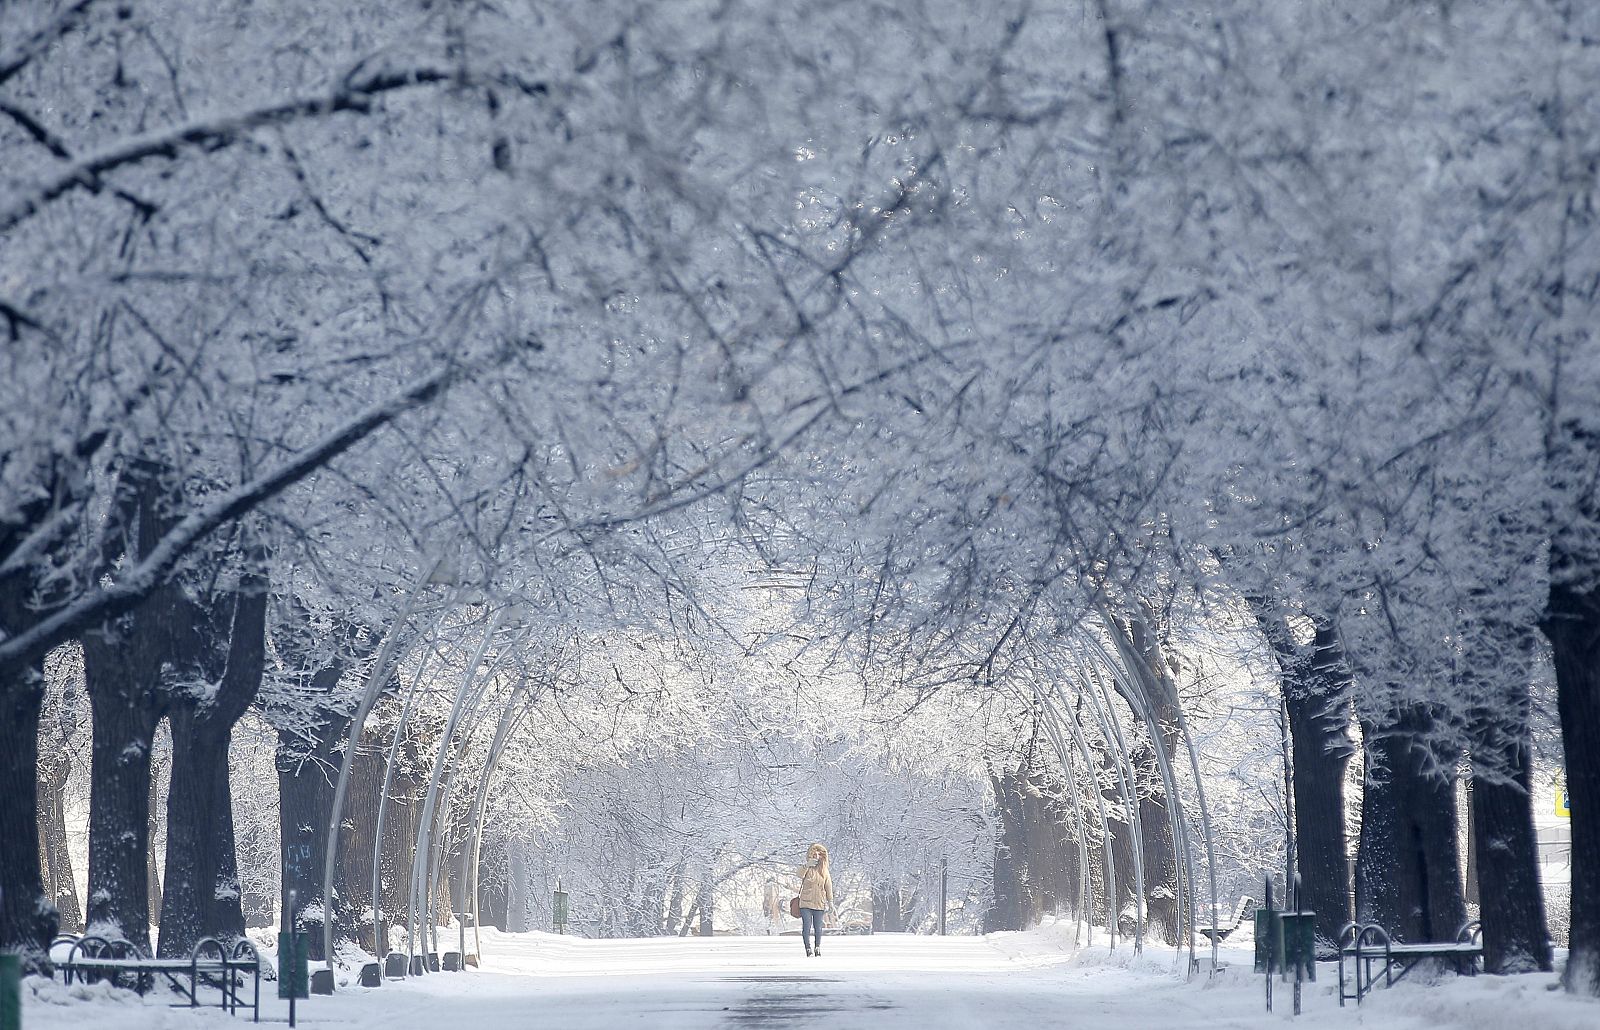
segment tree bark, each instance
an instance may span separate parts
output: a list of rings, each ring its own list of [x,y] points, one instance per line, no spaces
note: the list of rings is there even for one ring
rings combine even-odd
[[[162,692],[129,681],[116,647],[104,645],[87,636],[84,642],[86,671],[93,715],[92,740],[87,924],[91,932],[122,936],[148,952],[151,918],[148,885],[151,750],[156,728],[163,714]]]
[[[311,959],[324,961],[322,921],[332,917],[339,926],[334,900],[323,898],[327,837],[337,771],[336,742],[342,740],[350,717],[325,709],[318,709],[313,738],[309,740],[290,729],[280,729],[276,760],[279,778],[281,843],[283,858],[280,910],[289,914],[293,926],[310,934]],[[313,677],[313,689],[326,694],[337,684],[344,668],[337,663],[319,671]]]
[[[166,871],[159,946],[162,957],[187,955],[201,937],[212,936],[228,942],[243,936],[244,923],[235,844],[229,758],[232,729],[259,694],[265,659],[266,584],[257,576],[246,576],[235,592],[218,597],[203,620],[210,630],[198,644],[203,650],[195,657],[204,682],[216,685],[214,691],[198,696],[192,691],[179,693],[171,699],[169,716],[174,745],[168,801]]]
[[[1521,765],[1513,782],[1481,780],[1474,782],[1470,803],[1481,891],[1480,916],[1483,931],[1484,963],[1487,973],[1509,974],[1552,969],[1552,958],[1542,888],[1540,883],[1531,802],[1531,764],[1526,744],[1513,759]]]
[[[1569,955],[1562,982],[1569,992],[1600,997],[1600,857],[1600,783],[1600,589],[1586,589],[1558,578],[1572,575],[1576,561],[1558,548],[1552,558],[1552,582],[1546,617],[1542,628],[1551,645],[1558,688],[1558,704],[1563,740],[1566,786],[1571,805],[1572,867]]]
[[[1429,721],[1425,713],[1413,709],[1389,726],[1363,725],[1367,757],[1360,849],[1358,853],[1358,918],[1381,923],[1403,942],[1452,941],[1466,919],[1458,843],[1458,821],[1453,779],[1431,774],[1429,769],[1454,768],[1454,763],[1423,753]]]
[[[1023,777],[1020,771],[1008,771],[991,778],[1000,820],[1000,835],[996,843],[993,864],[993,903],[985,919],[985,932],[1026,929],[1028,916],[1026,898],[1026,844],[1023,808]]]
[[[1335,629],[1322,619],[1312,618],[1313,635],[1308,652],[1296,644],[1287,622],[1260,601],[1251,601],[1258,622],[1276,657],[1291,740],[1296,872],[1301,876],[1301,906],[1316,913],[1315,929],[1324,950],[1336,946],[1342,926],[1351,919],[1349,862],[1345,823],[1344,778],[1353,749],[1348,732],[1351,679]],[[1374,798],[1373,818],[1386,825],[1391,816],[1384,798]],[[1381,907],[1387,903],[1383,884],[1373,884]],[[1375,861],[1375,840],[1369,843],[1368,861]]]

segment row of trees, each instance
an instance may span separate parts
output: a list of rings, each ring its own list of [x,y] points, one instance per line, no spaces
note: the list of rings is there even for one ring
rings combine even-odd
[[[36,854],[33,798],[45,659],[79,640],[95,717],[96,799],[127,816],[128,832],[91,839],[91,879],[117,885],[104,905],[139,892],[150,733],[164,714],[197,762],[171,774],[199,836],[227,837],[206,770],[267,675],[272,595],[316,630],[278,669],[370,666],[413,585],[449,550],[459,582],[541,613],[552,640],[683,617],[709,589],[725,533],[806,585],[802,610],[813,654],[912,691],[1073,681],[1062,649],[1083,631],[1148,658],[1203,610],[1249,618],[1278,656],[1294,741],[1296,855],[1333,883],[1347,731],[1358,727],[1366,772],[1355,894],[1364,911],[1412,936],[1448,933],[1459,911],[1445,798],[1462,755],[1471,761],[1482,867],[1486,943],[1495,969],[1547,964],[1528,817],[1530,689],[1553,668],[1575,821],[1569,989],[1600,991],[1600,716],[1593,642],[1600,631],[1600,357],[1592,334],[1600,255],[1594,241],[1600,13],[1566,0],[1398,10],[1382,4],[1119,0],[974,11],[966,5],[654,5],[608,0],[575,19],[533,4],[490,10],[385,5],[334,21],[316,5],[59,3],[11,13],[0,59],[0,235],[0,361],[0,835]],[[38,949],[50,922],[33,862],[6,863],[0,946]],[[196,927],[227,856],[196,853]],[[1153,709],[1159,676],[1138,677]]]

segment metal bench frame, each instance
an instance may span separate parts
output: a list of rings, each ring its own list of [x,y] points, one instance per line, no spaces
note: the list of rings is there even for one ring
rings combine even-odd
[[[165,978],[173,990],[188,1001],[173,1007],[201,1008],[199,997],[202,986],[209,984],[221,993],[217,1006],[234,1016],[242,1006],[252,1009],[252,1022],[259,1022],[261,958],[253,943],[242,937],[229,948],[216,938],[206,937],[197,942],[187,959],[157,959],[143,955],[135,944],[125,940],[88,935],[84,937],[58,936],[52,945],[71,942],[67,958],[57,965],[65,983],[105,980],[120,988],[126,976],[132,989],[142,996],[155,986],[157,975]],[[253,975],[253,995],[247,1003],[244,996],[244,973]]]
[[[1374,964],[1381,963],[1384,986],[1393,986],[1424,959],[1447,959],[1455,962],[1459,971],[1466,975],[1475,975],[1483,952],[1481,923],[1471,920],[1462,926],[1453,942],[1395,943],[1386,929],[1376,923],[1348,923],[1341,929],[1338,952],[1340,1005],[1353,998],[1358,1004],[1376,985],[1378,975],[1374,969]],[[1353,970],[1353,992],[1346,987],[1345,960],[1351,959]]]
[[[1197,934],[1219,943],[1225,939],[1241,925],[1248,909],[1257,903],[1249,895],[1243,895],[1239,900],[1232,915],[1231,924],[1225,925],[1216,924],[1199,926],[1194,928]]]

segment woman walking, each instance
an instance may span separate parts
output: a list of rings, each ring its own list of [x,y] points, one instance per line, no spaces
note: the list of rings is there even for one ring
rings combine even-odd
[[[800,870],[800,888],[798,901],[802,923],[802,937],[807,956],[819,956],[824,913],[834,900],[827,849],[820,843],[813,843],[808,850],[806,864]]]

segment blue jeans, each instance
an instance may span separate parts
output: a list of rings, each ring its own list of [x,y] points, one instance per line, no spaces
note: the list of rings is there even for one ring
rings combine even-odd
[[[814,947],[820,949],[824,915],[824,910],[801,908],[802,939],[809,951]]]

